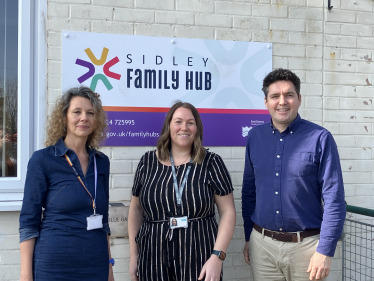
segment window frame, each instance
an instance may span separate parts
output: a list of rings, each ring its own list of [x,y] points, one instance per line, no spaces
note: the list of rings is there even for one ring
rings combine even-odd
[[[18,9],[18,116],[17,139],[17,177],[10,177],[0,178],[0,211],[18,211],[21,209],[28,162],[31,156],[34,151],[43,147],[43,143],[45,136],[45,127],[47,115],[46,106],[47,78],[47,44],[46,40],[47,36],[47,0],[19,0]]]

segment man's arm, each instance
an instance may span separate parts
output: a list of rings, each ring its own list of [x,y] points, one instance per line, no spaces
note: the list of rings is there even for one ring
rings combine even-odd
[[[255,183],[254,170],[253,165],[250,158],[250,137],[248,137],[246,148],[245,159],[245,165],[243,178],[242,195],[242,214],[244,222],[245,239],[246,243],[243,252],[245,261],[249,264],[249,258],[248,243],[253,226],[253,222],[251,218],[256,206],[256,192]]]
[[[344,195],[344,188],[339,156],[337,147],[331,134],[328,132],[321,137],[321,152],[319,172],[319,183],[321,187],[322,194],[322,198],[324,202],[324,211],[319,244],[314,254],[311,259],[307,272],[310,272],[309,280],[317,280],[325,278],[329,275],[331,264],[331,260],[334,255],[337,243],[341,235],[346,214]]]
[[[319,183],[321,187],[322,199],[324,202],[324,211],[319,244],[317,248],[318,253],[328,256],[333,257],[334,255],[337,243],[341,235],[346,215],[346,210],[344,196],[344,188],[339,156],[337,147],[332,135],[328,132],[321,137],[321,149],[322,151],[320,159],[319,176]]]

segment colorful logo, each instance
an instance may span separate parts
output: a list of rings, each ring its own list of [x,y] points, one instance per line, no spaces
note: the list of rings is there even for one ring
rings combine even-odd
[[[88,47],[85,51],[92,63],[79,59],[76,60],[75,64],[88,68],[88,72],[83,75],[77,79],[79,83],[82,83],[93,76],[90,87],[94,91],[95,91],[98,81],[101,80],[108,90],[109,92],[113,87],[109,81],[107,77],[113,78],[120,81],[121,75],[110,71],[111,67],[119,62],[119,60],[117,56],[106,63],[109,49],[104,47],[99,61]],[[103,65],[103,71],[105,75],[101,74],[95,74],[95,68],[94,64],[98,66]]]

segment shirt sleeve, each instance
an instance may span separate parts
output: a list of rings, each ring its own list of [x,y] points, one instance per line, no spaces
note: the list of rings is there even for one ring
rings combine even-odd
[[[23,242],[32,238],[39,237],[42,213],[42,207],[47,191],[48,178],[43,164],[45,160],[41,151],[36,151],[29,161],[27,171],[24,191],[24,195],[22,207],[20,215],[20,226],[19,230],[20,236],[20,242]]]
[[[253,226],[253,222],[251,218],[256,206],[256,191],[254,171],[253,165],[251,161],[250,152],[250,136],[248,136],[246,148],[245,159],[245,164],[243,177],[242,194],[242,214],[244,223],[245,241],[249,241]]]
[[[107,199],[108,197],[108,201],[107,203],[109,207],[109,181],[110,167],[110,163],[109,159],[105,154],[105,162],[106,162],[104,166],[105,172],[104,170],[105,176],[103,184],[106,196]],[[110,235],[111,234],[108,219],[109,213],[107,212],[103,217],[103,229],[106,233]]]
[[[135,175],[134,182],[132,190],[132,195],[138,198],[142,187],[144,178],[143,174],[144,166],[144,155],[143,155],[138,165]]]
[[[233,190],[231,178],[229,173],[222,159],[219,155],[215,154],[214,153],[210,163],[209,167],[208,165],[208,170],[209,184],[212,188],[215,194],[220,196],[224,196],[229,194],[233,192]]]
[[[328,132],[321,137],[321,151],[319,173],[319,181],[322,192],[322,198],[324,202],[324,211],[319,244],[316,251],[327,256],[333,257],[336,249],[337,243],[341,235],[346,214],[346,210],[344,196],[344,190],[342,174],[337,146],[331,134]]]

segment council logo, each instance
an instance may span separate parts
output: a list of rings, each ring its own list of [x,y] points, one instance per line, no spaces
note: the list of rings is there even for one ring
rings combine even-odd
[[[90,48],[85,49],[85,52],[91,61],[90,62],[77,58],[75,64],[88,68],[88,71],[83,75],[76,80],[81,84],[93,76],[90,87],[93,91],[95,91],[98,81],[101,80],[109,92],[113,87],[107,77],[115,79],[120,81],[121,75],[110,71],[110,68],[119,62],[119,60],[117,56],[107,62],[108,52],[109,54],[109,49],[104,47],[101,56],[98,60],[93,53]],[[103,70],[104,74],[95,74],[95,66],[93,65],[99,66],[103,65]]]
[[[245,126],[247,127],[242,127],[242,137],[247,137],[249,132],[253,127],[249,127]]]

